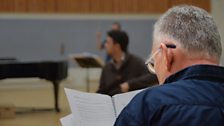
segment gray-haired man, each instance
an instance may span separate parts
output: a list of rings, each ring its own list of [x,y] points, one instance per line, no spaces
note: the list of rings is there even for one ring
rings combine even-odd
[[[151,57],[146,62],[150,71],[156,73],[160,83],[160,86],[145,90],[137,95],[121,113],[115,124],[117,126],[224,126],[224,68],[219,66],[220,59],[222,50],[220,36],[216,25],[212,17],[205,10],[192,6],[183,5],[185,6],[179,6],[169,9],[156,23],[154,27],[154,37],[152,53]]]

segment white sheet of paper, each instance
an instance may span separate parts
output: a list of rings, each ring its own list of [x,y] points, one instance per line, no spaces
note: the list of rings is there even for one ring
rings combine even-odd
[[[72,113],[74,120],[75,125],[80,126],[112,126],[114,123],[116,116],[115,118],[115,114],[113,104],[110,96],[100,94],[92,93],[87,93],[74,90],[65,88],[65,90]]]
[[[123,109],[131,100],[134,96],[143,90],[145,89],[140,89],[142,90],[138,90],[125,93],[114,95],[113,98],[115,105],[116,113],[116,117],[118,117],[118,116]]]
[[[60,123],[61,121],[62,126],[74,126],[76,125],[72,122],[74,122],[73,115],[71,114],[68,115],[60,119]]]

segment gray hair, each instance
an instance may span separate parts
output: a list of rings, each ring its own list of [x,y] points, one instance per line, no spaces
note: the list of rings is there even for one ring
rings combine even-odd
[[[220,35],[218,31],[218,29],[211,15],[210,15],[204,10],[200,8],[192,6],[186,5],[180,5],[182,6],[177,6],[170,9],[163,15],[160,18],[155,24],[154,27],[154,42],[156,38],[157,39],[169,38],[169,39],[177,41],[184,50],[190,55],[193,53],[198,54],[207,58],[215,58],[219,61],[221,56],[222,51],[221,40]]]

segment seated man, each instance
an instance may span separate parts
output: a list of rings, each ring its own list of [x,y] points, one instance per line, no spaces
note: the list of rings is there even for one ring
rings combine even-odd
[[[116,121],[115,126],[224,126],[224,68],[219,66],[222,49],[220,35],[213,19],[206,11],[197,7],[184,5],[185,6],[178,6],[170,9],[157,21],[154,27],[154,35],[152,54],[150,59],[146,62],[150,70],[156,72],[160,83],[160,86],[149,88],[137,94],[121,113]]]
[[[132,91],[133,90],[145,88],[154,84],[158,83],[157,78],[155,74],[152,74],[147,71],[147,68],[143,60],[129,53],[128,54],[127,48],[129,41],[128,35],[125,33],[126,32],[113,30],[108,32],[107,36],[107,40],[105,45],[107,53],[112,57],[111,61],[107,63],[103,69],[101,76],[99,89],[97,93],[107,94],[112,96],[112,95],[124,92]]]

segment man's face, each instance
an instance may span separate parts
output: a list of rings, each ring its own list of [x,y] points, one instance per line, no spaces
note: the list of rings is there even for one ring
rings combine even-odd
[[[107,54],[109,55],[113,55],[114,49],[114,43],[112,38],[108,36],[107,36],[105,45]]]
[[[117,24],[112,24],[111,29],[114,30],[118,30],[119,32],[120,28]]]

